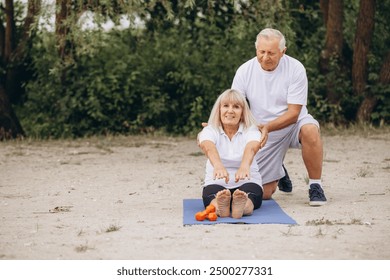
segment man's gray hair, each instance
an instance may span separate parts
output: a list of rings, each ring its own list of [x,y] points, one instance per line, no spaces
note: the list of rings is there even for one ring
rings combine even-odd
[[[270,39],[271,38],[276,38],[280,40],[279,43],[279,47],[280,51],[283,51],[286,47],[286,41],[284,35],[278,30],[270,28],[266,28],[261,31],[258,34],[256,38],[255,47],[257,50],[258,43],[260,38]]]

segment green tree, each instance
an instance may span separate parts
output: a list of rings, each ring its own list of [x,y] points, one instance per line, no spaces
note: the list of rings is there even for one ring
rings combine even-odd
[[[28,48],[31,44],[31,40],[34,34],[32,30],[35,23],[34,19],[40,11],[41,4],[41,0],[29,0],[27,4],[27,12],[23,22],[20,18],[23,6],[19,5],[15,6],[13,0],[6,0],[4,4],[0,3],[0,71],[0,140],[24,135],[24,131],[14,111],[12,104],[19,102],[23,93],[22,83],[28,79],[28,75],[25,71],[25,65],[28,61],[29,57],[28,52]]]

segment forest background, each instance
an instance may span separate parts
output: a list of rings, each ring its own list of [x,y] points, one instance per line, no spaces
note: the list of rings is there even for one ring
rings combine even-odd
[[[378,126],[388,125],[390,117],[390,0],[332,0],[310,1],[299,0],[231,1],[192,0],[180,1],[152,0],[148,1],[100,0],[27,0],[23,1],[0,0],[0,140],[19,137],[58,138],[79,137],[106,134],[133,134],[157,132],[179,135],[189,135],[199,131],[201,122],[207,121],[212,105],[219,94],[230,86],[237,67],[255,55],[254,41],[258,32],[267,26],[278,29],[287,37],[287,54],[298,59],[306,66],[309,82],[309,112],[322,123],[343,126],[360,123]]]

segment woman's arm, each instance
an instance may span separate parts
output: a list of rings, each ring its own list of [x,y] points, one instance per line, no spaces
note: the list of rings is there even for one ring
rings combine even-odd
[[[239,168],[235,175],[235,182],[237,182],[246,178],[250,179],[250,167],[254,158],[255,154],[257,153],[260,148],[261,143],[258,141],[251,141],[246,144],[242,160]]]
[[[225,182],[228,183],[229,179],[229,175],[227,171],[223,165],[221,160],[217,149],[215,145],[212,141],[207,140],[200,142],[200,147],[203,151],[211,163],[214,168],[213,175],[213,179],[218,179],[225,178]]]

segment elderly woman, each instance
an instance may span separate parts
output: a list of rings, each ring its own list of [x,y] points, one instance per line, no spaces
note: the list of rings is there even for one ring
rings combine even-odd
[[[221,217],[227,217],[231,216],[238,219],[245,215],[251,215],[253,211],[261,206],[263,192],[261,175],[260,175],[256,161],[253,161],[255,155],[260,148],[260,141],[261,135],[256,125],[256,122],[244,97],[236,90],[230,89],[225,91],[217,98],[210,115],[207,126],[199,133],[198,138],[199,145],[207,157],[205,181],[202,195],[205,208],[210,204],[215,205],[217,215]]]

